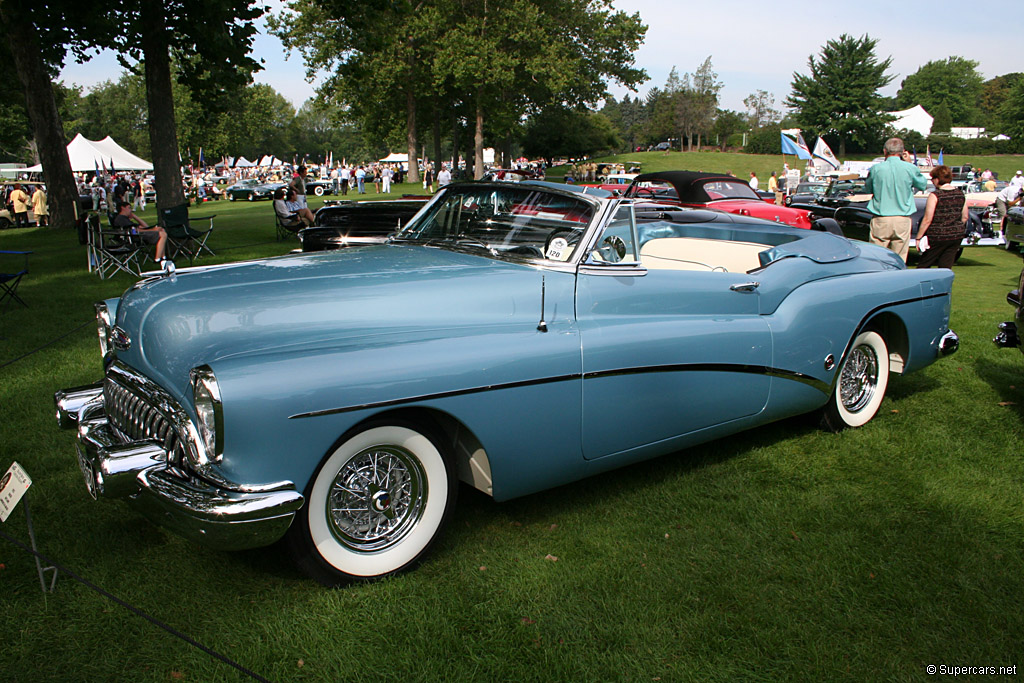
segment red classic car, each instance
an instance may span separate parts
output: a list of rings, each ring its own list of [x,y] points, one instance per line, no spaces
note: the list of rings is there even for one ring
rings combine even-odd
[[[694,208],[705,208],[770,220],[799,228],[820,230],[842,234],[835,220],[815,218],[809,211],[771,204],[765,201],[744,181],[731,175],[685,171],[664,171],[638,175],[624,193],[624,197]]]

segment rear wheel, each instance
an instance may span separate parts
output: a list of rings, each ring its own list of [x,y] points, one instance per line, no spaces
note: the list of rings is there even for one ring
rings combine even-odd
[[[378,578],[410,568],[420,561],[439,534],[454,504],[457,488],[454,469],[440,446],[441,441],[417,425],[403,422],[382,422],[368,425],[349,435],[325,458],[306,491],[306,504],[288,533],[288,545],[300,568],[324,585],[335,585],[353,580]]]
[[[235,195],[230,193],[227,195],[227,199],[230,201],[234,201],[235,199]]]
[[[10,220],[5,217],[0,217],[0,229],[7,229],[11,227],[12,223]]]
[[[323,186],[314,186],[314,194],[319,197],[319,196],[323,196],[325,191]]]
[[[883,338],[875,331],[864,331],[856,337],[839,371],[831,397],[824,410],[823,425],[834,432],[847,428],[863,426],[875,416],[883,400],[889,377],[889,360],[887,346]]]
[[[255,200],[255,194],[251,192],[247,195],[247,200],[251,202]]]

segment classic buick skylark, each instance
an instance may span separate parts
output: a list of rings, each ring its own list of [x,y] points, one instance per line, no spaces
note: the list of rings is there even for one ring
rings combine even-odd
[[[910,270],[891,252],[835,235],[714,211],[679,209],[667,220],[634,212],[634,203],[597,191],[531,181],[519,183],[472,183],[447,186],[385,244],[150,274],[118,298],[96,304],[105,375],[101,382],[56,393],[58,422],[78,432],[79,463],[91,495],[126,499],[160,525],[225,550],[268,545],[282,538],[304,572],[327,584],[387,575],[414,565],[432,545],[454,506],[459,479],[501,502],[793,415],[820,410],[825,426],[837,430],[866,424],[879,410],[891,374],[918,370],[957,349],[957,337],[948,329],[952,272]]]

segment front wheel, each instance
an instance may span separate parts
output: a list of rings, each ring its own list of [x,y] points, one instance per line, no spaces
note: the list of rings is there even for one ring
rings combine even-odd
[[[379,578],[412,567],[420,561],[439,534],[454,504],[457,488],[454,468],[442,452],[440,441],[415,425],[403,423],[374,423],[348,436],[325,458],[306,490],[306,504],[289,531],[288,545],[300,568],[313,578],[326,585],[337,585],[351,580]]]
[[[235,197],[234,194],[230,194],[230,192],[227,196],[227,199],[230,201],[235,201]]]
[[[325,190],[323,186],[315,186],[314,189],[314,194],[319,197],[324,195]]]
[[[247,200],[251,202],[254,201],[255,201],[255,194],[251,192],[247,195]]]
[[[839,371],[836,383],[823,415],[823,425],[833,431],[840,431],[846,428],[863,426],[875,416],[883,400],[889,377],[889,355],[885,341],[877,332],[865,331],[856,337]]]

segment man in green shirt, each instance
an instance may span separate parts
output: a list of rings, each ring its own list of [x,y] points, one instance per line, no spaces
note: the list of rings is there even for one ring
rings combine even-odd
[[[924,191],[928,181],[914,164],[910,163],[910,154],[905,151],[903,140],[891,137],[884,145],[885,160],[871,167],[866,181],[865,192],[873,194],[866,207],[874,216],[871,221],[871,242],[887,248],[900,255],[905,263],[907,259],[911,229],[911,216],[916,210],[914,199],[914,190]]]

